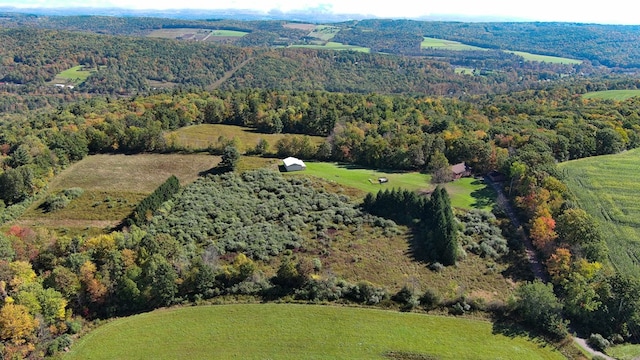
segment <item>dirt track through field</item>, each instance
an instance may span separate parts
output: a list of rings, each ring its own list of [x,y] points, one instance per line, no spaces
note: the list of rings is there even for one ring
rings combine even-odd
[[[84,220],[62,219],[63,220],[40,218],[35,218],[31,219],[23,219],[13,222],[12,225],[17,225],[23,227],[59,227],[82,228],[113,228],[119,225],[120,221],[106,220]]]

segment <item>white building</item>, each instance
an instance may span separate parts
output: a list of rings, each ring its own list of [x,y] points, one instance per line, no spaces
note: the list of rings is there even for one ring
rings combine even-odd
[[[305,170],[306,166],[303,161],[294,157],[289,157],[283,160],[284,166],[287,172]]]

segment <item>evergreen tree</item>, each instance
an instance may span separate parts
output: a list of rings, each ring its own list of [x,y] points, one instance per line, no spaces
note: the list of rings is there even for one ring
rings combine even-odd
[[[240,158],[240,153],[237,148],[233,145],[226,146],[222,155],[222,159],[220,165],[220,167],[228,171],[234,171]]]
[[[431,196],[431,213],[432,217],[430,222],[432,227],[430,234],[430,243],[432,251],[432,257],[441,263],[446,266],[455,264],[458,254],[457,232],[455,220],[451,207],[450,199],[446,189],[438,186]]]

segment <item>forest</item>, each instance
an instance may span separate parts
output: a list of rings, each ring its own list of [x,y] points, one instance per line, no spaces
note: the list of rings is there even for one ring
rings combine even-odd
[[[619,101],[582,98],[590,90],[637,89],[640,82],[635,76],[615,74],[617,68],[634,68],[634,50],[597,53],[590,42],[573,41],[575,48],[546,46],[564,31],[575,37],[636,41],[636,28],[557,24],[482,24],[484,33],[498,34],[487,40],[481,35],[480,24],[374,21],[340,23],[336,41],[369,47],[375,53],[269,47],[259,39],[301,39],[305,35],[278,22],[200,21],[123,18],[44,17],[13,15],[2,18],[0,60],[0,218],[4,225],[0,240],[0,352],[5,356],[40,358],[64,350],[95,321],[173,305],[244,299],[352,303],[460,315],[475,312],[517,323],[551,341],[562,341],[572,328],[613,343],[640,342],[640,280],[632,274],[617,272],[609,262],[606,238],[590,215],[578,207],[556,164],[640,147],[640,101],[637,97]],[[48,195],[48,183],[63,170],[93,154],[190,153],[196,151],[222,156],[222,162],[185,187],[172,176],[139,203],[117,229],[98,235],[63,235],[51,229],[22,227],[12,222],[36,204],[53,213],[81,196],[83,189],[71,188]],[[518,237],[521,231],[530,237],[550,282],[546,284],[518,274],[511,298],[489,303],[458,292],[444,298],[428,284],[419,292],[405,284],[379,284],[340,275],[333,257],[345,248],[357,251],[359,238],[381,245],[402,237],[410,244],[412,260],[436,274],[477,257],[489,268],[508,263],[524,251]],[[451,165],[464,162],[478,178],[497,171],[507,180],[501,185],[523,226],[516,230],[502,210],[491,213],[452,208],[448,193],[439,185],[427,196],[394,188],[357,198],[330,190],[332,186],[316,179],[283,176],[273,169],[237,170],[237,160],[250,156],[265,159],[286,156],[394,171],[418,171],[432,174],[435,182],[445,182]],[[304,137],[283,136],[271,150],[259,142],[240,155],[236,139],[218,139],[217,145],[196,150],[180,146],[168,133],[197,123],[243,126],[261,134],[298,134],[325,138],[317,144]],[[528,62],[502,52],[409,50],[423,36],[442,36],[491,49],[523,50],[590,60],[578,66]],[[244,30],[250,34],[235,44],[212,44],[142,37],[147,29],[189,27]],[[53,87],[50,82],[62,71],[81,64],[92,73],[74,89]],[[484,75],[459,75],[451,64],[489,69]],[[356,266],[366,254],[349,259]],[[537,30],[542,36],[519,36]],[[379,30],[375,39],[367,29]]]

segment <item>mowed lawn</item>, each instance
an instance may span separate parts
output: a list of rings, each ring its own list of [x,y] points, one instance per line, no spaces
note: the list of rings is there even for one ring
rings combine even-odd
[[[632,97],[640,96],[640,90],[636,89],[630,90],[611,90],[592,92],[587,93],[581,96],[586,99],[594,99],[615,100],[622,101],[628,99]]]
[[[571,161],[558,164],[564,176],[564,180],[572,193],[576,196],[578,205],[597,219],[609,247],[611,262],[619,271],[629,274],[640,276],[640,184],[637,177],[640,173],[640,148],[619,154],[594,157]]]
[[[580,60],[572,59],[568,58],[553,56],[534,54],[526,52],[518,51],[506,51],[516,55],[522,56],[525,60],[551,63],[564,64],[580,64],[583,62]]]
[[[412,353],[439,359],[563,359],[562,355],[549,346],[519,336],[494,334],[492,324],[485,321],[371,309],[289,304],[237,304],[161,310],[112,321],[94,330],[79,340],[63,358],[68,360],[81,359],[311,359],[386,359],[385,354],[392,352]],[[424,359],[416,356],[407,358]]]
[[[275,150],[276,142],[286,136],[302,137],[304,135],[280,134],[268,134],[260,133],[250,128],[232,125],[216,124],[200,124],[181,128],[166,135],[166,138],[169,143],[173,142],[179,146],[194,150],[205,149],[211,145],[216,146],[221,139],[236,139],[238,148],[242,153],[255,148],[261,138],[269,142],[269,151]],[[309,136],[311,142],[317,145],[323,142],[324,138],[317,136]]]
[[[322,162],[306,162],[307,167],[306,171],[291,174],[301,174],[314,176],[346,186],[358,189],[364,192],[376,193],[380,190],[398,188],[421,192],[428,192],[436,187],[430,183],[431,175],[415,172],[389,172],[364,168],[359,166]],[[453,206],[466,209],[475,208],[490,210],[495,202],[495,192],[481,180],[473,178],[463,178],[446,184],[445,186],[451,197]],[[380,184],[378,179],[383,177],[388,179],[387,183]]]

